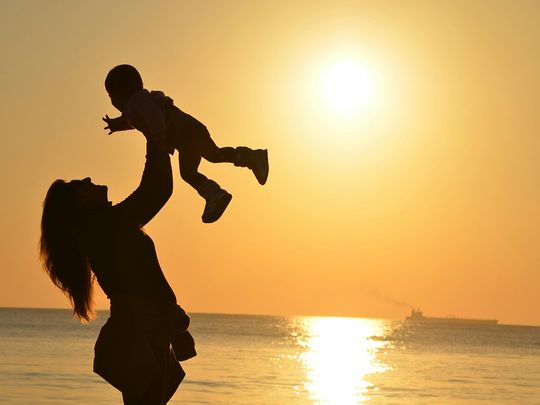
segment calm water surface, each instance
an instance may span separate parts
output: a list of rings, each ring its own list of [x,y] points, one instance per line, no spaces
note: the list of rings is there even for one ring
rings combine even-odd
[[[496,404],[540,404],[540,327],[498,325],[473,327],[412,325],[399,321],[353,318],[255,316],[206,314],[192,314],[192,333],[196,339],[199,356],[182,364],[188,374],[170,404],[336,404],[466,404],[473,403]],[[0,404],[121,404],[120,393],[92,373],[93,345],[109,313],[101,311],[97,320],[89,325],[80,325],[67,310],[21,309],[0,309]]]

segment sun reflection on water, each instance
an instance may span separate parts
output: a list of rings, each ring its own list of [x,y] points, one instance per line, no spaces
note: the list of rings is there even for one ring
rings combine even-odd
[[[365,403],[369,398],[368,391],[372,392],[378,389],[369,382],[368,376],[386,371],[391,368],[378,359],[377,353],[389,343],[382,339],[372,339],[384,335],[387,327],[382,321],[367,319],[345,318],[302,318],[299,325],[305,332],[298,336],[298,343],[306,350],[299,356],[306,373],[305,389],[309,392],[310,398],[317,404],[330,404],[343,405]]]

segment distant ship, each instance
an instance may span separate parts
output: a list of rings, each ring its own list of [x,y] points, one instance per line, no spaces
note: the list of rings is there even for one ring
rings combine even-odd
[[[455,325],[482,325],[486,326],[491,325],[498,325],[498,320],[494,319],[472,319],[458,318],[454,316],[442,317],[428,317],[424,316],[422,311],[418,309],[417,310],[413,309],[410,315],[406,317],[406,321],[434,324]]]

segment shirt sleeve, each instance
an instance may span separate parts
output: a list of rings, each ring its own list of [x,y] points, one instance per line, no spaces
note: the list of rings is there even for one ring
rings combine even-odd
[[[113,215],[122,220],[139,227],[143,226],[151,220],[160,210],[165,204],[171,196],[173,187],[172,182],[172,173],[169,155],[164,151],[160,149],[152,142],[147,142],[147,150],[145,166],[140,184],[134,192],[124,200],[112,207]]]

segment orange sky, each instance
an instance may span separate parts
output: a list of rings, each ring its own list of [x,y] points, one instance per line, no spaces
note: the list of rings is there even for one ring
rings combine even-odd
[[[266,147],[270,152],[271,171],[268,183],[262,188],[247,170],[228,165],[203,164],[201,169],[235,196],[225,215],[214,225],[201,224],[203,201],[180,177],[174,155],[175,191],[169,203],[146,229],[155,242],[164,271],[184,308],[193,312],[307,314],[402,318],[410,311],[401,301],[423,308],[426,314],[497,318],[503,323],[540,324],[540,255],[538,231],[540,227],[540,113],[540,5],[534,1],[440,1],[436,2],[288,1],[139,2],[117,2],[19,1],[3,3],[0,19],[0,63],[1,182],[3,186],[0,285],[0,306],[64,307],[68,303],[41,272],[37,254],[42,200],[52,180],[91,177],[95,182],[108,185],[110,199],[116,203],[129,194],[139,182],[144,160],[144,139],[136,132],[106,136],[100,117],[115,114],[102,84],[107,71],[116,64],[129,63],[139,67],[147,88],[164,90],[181,108],[204,122],[219,145]],[[344,116],[333,109],[323,93],[324,71],[343,60],[357,60],[370,75],[373,96],[354,112]],[[97,295],[98,307],[106,308],[106,298]]]

